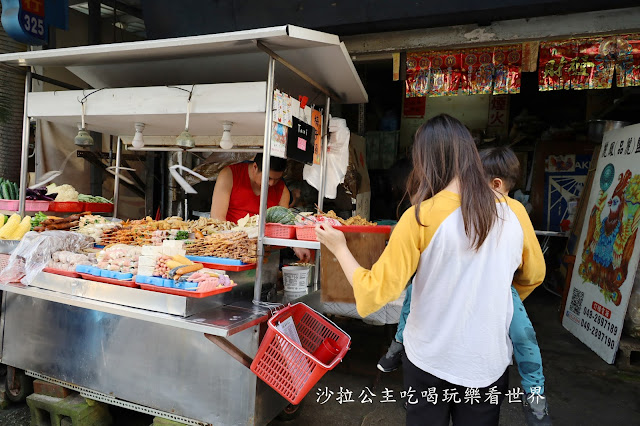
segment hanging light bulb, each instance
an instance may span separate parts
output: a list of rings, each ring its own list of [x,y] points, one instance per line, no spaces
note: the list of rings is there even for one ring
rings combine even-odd
[[[85,125],[85,102],[81,100],[81,123],[78,125],[79,131],[75,138],[74,137],[74,142],[77,146],[81,146],[85,147],[89,146],[93,146],[94,142],[93,138],[91,136],[87,131]]]
[[[191,92],[188,99],[185,129],[176,139],[176,145],[185,148],[195,148],[195,140],[189,132],[189,123],[191,103],[191,98],[192,92]]]
[[[223,123],[223,134],[220,143],[220,147],[224,149],[230,149],[233,147],[233,143],[231,137],[231,129],[233,125],[233,122],[225,121]]]
[[[135,148],[141,148],[144,146],[144,142],[143,135],[142,133],[145,127],[144,123],[135,122],[135,133],[134,137],[132,141],[132,146]]]

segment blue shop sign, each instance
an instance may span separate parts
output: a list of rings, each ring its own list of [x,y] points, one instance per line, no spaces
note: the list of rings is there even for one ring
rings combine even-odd
[[[48,36],[49,26],[64,29],[68,29],[68,0],[1,0],[2,6],[2,25],[6,33],[12,38],[20,42],[31,45],[45,45],[48,41]]]

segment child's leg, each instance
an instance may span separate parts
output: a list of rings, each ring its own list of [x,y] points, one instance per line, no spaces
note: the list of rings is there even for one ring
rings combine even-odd
[[[544,395],[544,379],[540,349],[537,342],[535,332],[521,300],[516,290],[512,286],[513,302],[513,316],[509,332],[513,345],[513,351],[521,377],[523,386],[525,393],[530,394],[534,393],[540,395]]]
[[[405,327],[407,318],[410,311],[411,298],[412,288],[412,283],[407,288],[400,316],[396,334],[395,336],[395,340],[403,344],[403,331]]]

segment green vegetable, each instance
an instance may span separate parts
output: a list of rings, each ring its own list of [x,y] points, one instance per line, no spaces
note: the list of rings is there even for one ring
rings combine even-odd
[[[91,203],[104,203],[113,204],[111,200],[105,198],[100,196],[94,196],[83,194],[79,194],[78,197],[78,201],[82,202]]]
[[[31,229],[41,225],[43,221],[47,220],[47,215],[41,212],[38,212],[31,220]]]
[[[0,189],[2,193],[2,199],[10,200],[13,199],[12,196],[11,192],[9,188],[10,184],[7,180],[1,184]]]
[[[15,200],[19,199],[19,192],[17,184],[13,182],[11,182],[12,195],[14,200]]]
[[[178,231],[176,235],[176,240],[184,240],[189,238],[189,233],[188,231],[184,231],[180,230],[182,231]]]
[[[295,215],[288,209],[284,207],[280,206],[275,206],[268,209],[266,213],[266,219],[265,217],[267,223],[276,223],[288,225],[292,225],[295,224]]]

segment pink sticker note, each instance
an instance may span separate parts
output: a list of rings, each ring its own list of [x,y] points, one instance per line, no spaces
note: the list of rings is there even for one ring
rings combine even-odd
[[[299,150],[306,151],[306,149],[307,141],[304,139],[300,137],[299,136],[297,146]]]

